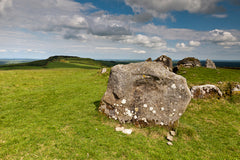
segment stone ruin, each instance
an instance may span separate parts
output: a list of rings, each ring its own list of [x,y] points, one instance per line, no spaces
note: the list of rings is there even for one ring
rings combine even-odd
[[[183,60],[178,61],[177,66],[180,67],[190,68],[195,67],[201,67],[201,64],[199,60],[193,57],[186,57],[188,58],[184,58]]]
[[[167,126],[172,126],[182,116],[186,109],[191,99],[191,94],[189,89],[185,78],[172,72],[165,68],[164,63],[152,62],[142,62],[140,63],[135,63],[124,65],[117,65],[112,67],[108,83],[107,89],[102,99],[100,104],[99,111],[105,114],[110,118],[117,120],[121,123],[132,123],[138,126],[158,125]]]

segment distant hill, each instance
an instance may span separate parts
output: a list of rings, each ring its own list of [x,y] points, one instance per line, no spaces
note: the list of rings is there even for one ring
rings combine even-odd
[[[125,64],[129,62],[112,61],[108,61],[96,60],[88,58],[82,58],[74,56],[52,56],[47,59],[43,60],[39,60],[25,63],[13,64],[2,65],[1,64],[0,69],[7,69],[5,70],[14,69],[31,69],[50,68],[79,68],[92,69],[96,69],[104,67],[109,67],[113,66],[117,64]]]

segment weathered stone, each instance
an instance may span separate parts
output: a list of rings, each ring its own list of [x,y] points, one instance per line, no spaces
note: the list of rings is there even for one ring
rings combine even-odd
[[[163,55],[159,57],[155,60],[153,61],[158,62],[162,62],[167,68],[167,70],[168,68],[171,72],[173,69],[172,59],[165,55]]]
[[[152,62],[153,63],[145,62],[139,63],[134,63],[126,65],[117,65],[112,68],[109,79],[107,89],[102,99],[100,104],[99,111],[105,114],[109,117],[117,120],[121,123],[130,122],[138,126],[157,125],[165,125],[170,126],[174,124],[174,122],[178,120],[186,110],[187,106],[191,99],[191,94],[184,77],[175,74],[166,69],[162,63]]]
[[[166,138],[168,141],[172,142],[173,140],[173,136],[169,134],[168,134]]]
[[[206,68],[216,69],[216,65],[215,64],[212,60],[208,59],[207,58],[206,62],[205,66],[206,64]]]
[[[172,146],[173,144],[173,143],[169,141],[168,140],[167,145]]]
[[[201,67],[201,64],[199,60],[193,57],[188,57],[186,58],[185,58],[177,63],[178,66],[181,67],[189,68],[194,67]]]
[[[103,74],[107,72],[107,68],[102,68],[101,73]]]
[[[124,129],[122,132],[122,133],[130,135],[132,133],[132,129]]]
[[[191,92],[192,98],[206,98],[217,97],[215,96],[219,97],[222,97],[222,93],[219,88],[214,85],[207,84],[207,85],[194,86],[191,88]]]
[[[170,131],[170,135],[175,136],[176,136],[176,132],[174,131]]]
[[[240,94],[240,85],[238,84],[236,86],[235,84],[235,88],[234,86],[232,90],[233,94]]]
[[[148,62],[152,62],[152,60],[153,59],[149,58],[145,61]]]
[[[124,129],[124,127],[117,127],[116,126],[115,131],[121,131],[121,133]]]

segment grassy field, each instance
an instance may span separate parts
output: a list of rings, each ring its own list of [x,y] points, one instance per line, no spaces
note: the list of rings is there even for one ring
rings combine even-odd
[[[98,106],[107,86],[108,74],[99,74],[100,70],[93,66],[84,68],[74,66],[62,68],[61,62],[47,69],[17,70],[0,71],[0,159],[112,159],[224,159],[240,159],[240,103],[237,101],[230,101],[226,98],[219,99],[199,100],[192,100],[187,110],[181,118],[177,133],[172,146],[168,146],[166,138],[167,129],[157,127],[137,128],[129,124],[124,126],[135,130],[131,135],[127,135],[114,131],[115,126],[119,123],[109,119],[97,111]],[[219,81],[227,82],[229,81],[240,82],[240,74],[239,70],[231,70],[221,69],[215,70],[198,68],[183,70],[179,73],[186,77],[190,86],[194,84],[214,83],[215,84]]]

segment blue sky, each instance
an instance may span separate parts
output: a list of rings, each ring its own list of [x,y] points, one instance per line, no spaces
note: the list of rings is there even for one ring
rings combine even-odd
[[[189,56],[201,59],[226,60],[240,60],[240,0],[135,0],[34,0],[0,0],[0,58],[35,58],[40,59],[47,58],[54,55],[67,55],[92,58],[97,59],[146,59],[150,57],[154,59],[164,54],[174,59],[182,59]]]

